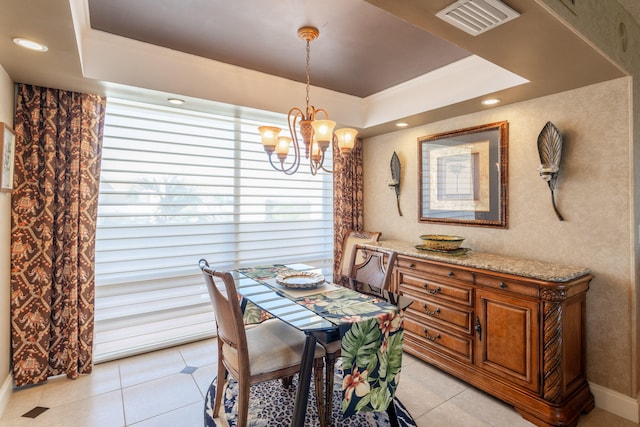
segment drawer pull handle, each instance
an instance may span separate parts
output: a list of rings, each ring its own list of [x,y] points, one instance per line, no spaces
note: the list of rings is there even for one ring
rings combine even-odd
[[[441,292],[441,288],[439,286],[434,289],[430,289],[428,288],[429,284],[425,282],[423,286],[427,293],[428,292],[430,294],[435,294]]]
[[[499,287],[503,289],[507,288],[507,284],[503,282],[500,282]]]
[[[430,336],[427,329],[425,328],[424,327],[423,331],[425,338],[433,342],[434,342],[438,339],[441,338],[440,334],[438,333],[437,332],[435,336]]]
[[[440,308],[436,308],[435,310],[431,311],[428,308],[427,304],[425,302],[423,305],[424,312],[428,315],[434,316],[436,314],[440,313]]]
[[[414,267],[415,269],[415,264],[414,263],[410,263],[409,266],[409,268],[413,269]]]
[[[455,275],[453,271],[449,271],[448,274],[449,277],[453,277]]]

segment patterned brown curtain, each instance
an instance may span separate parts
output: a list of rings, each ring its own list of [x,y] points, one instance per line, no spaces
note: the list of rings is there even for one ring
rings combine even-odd
[[[342,249],[344,237],[349,230],[363,231],[364,221],[363,207],[364,203],[363,194],[364,183],[363,176],[363,166],[362,139],[357,139],[354,148],[344,161],[339,159],[340,153],[334,148],[334,181],[333,185],[334,193],[334,261],[333,270],[334,282],[348,286],[348,279],[343,277],[339,274],[342,255]]]
[[[17,387],[46,381],[49,376],[65,374],[70,378],[91,372],[94,316],[94,252],[101,149],[106,101],[103,97],[19,84],[15,125],[16,135],[14,190],[12,195],[11,282],[11,334],[14,382]]]

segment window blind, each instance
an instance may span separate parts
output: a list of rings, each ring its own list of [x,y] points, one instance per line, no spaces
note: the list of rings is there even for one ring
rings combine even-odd
[[[197,264],[202,257],[218,269],[232,269],[245,266],[278,263],[306,263],[330,272],[333,254],[332,175],[324,173],[313,176],[302,167],[294,176],[287,176],[271,169],[256,127],[266,123],[254,115],[207,113],[109,98],[107,105],[104,134],[96,243],[96,282],[94,359],[96,363],[213,336],[215,332],[214,317],[205,284]],[[285,118],[280,116],[277,123],[271,114],[267,123],[286,128]]]

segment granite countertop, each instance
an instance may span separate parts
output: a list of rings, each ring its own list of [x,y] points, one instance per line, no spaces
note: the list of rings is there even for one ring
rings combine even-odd
[[[462,255],[453,255],[416,249],[414,244],[402,241],[388,240],[367,244],[395,251],[399,254],[436,261],[441,261],[462,266],[471,267],[532,278],[552,282],[566,282],[585,275],[590,274],[590,270],[586,268],[528,259],[511,257],[487,253],[470,251]]]

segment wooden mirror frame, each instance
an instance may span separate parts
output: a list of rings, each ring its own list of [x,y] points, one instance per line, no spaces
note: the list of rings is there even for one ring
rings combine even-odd
[[[508,196],[507,188],[508,162],[508,121],[502,121],[418,138],[419,198],[418,212],[419,222],[502,228],[508,228],[507,214]]]

